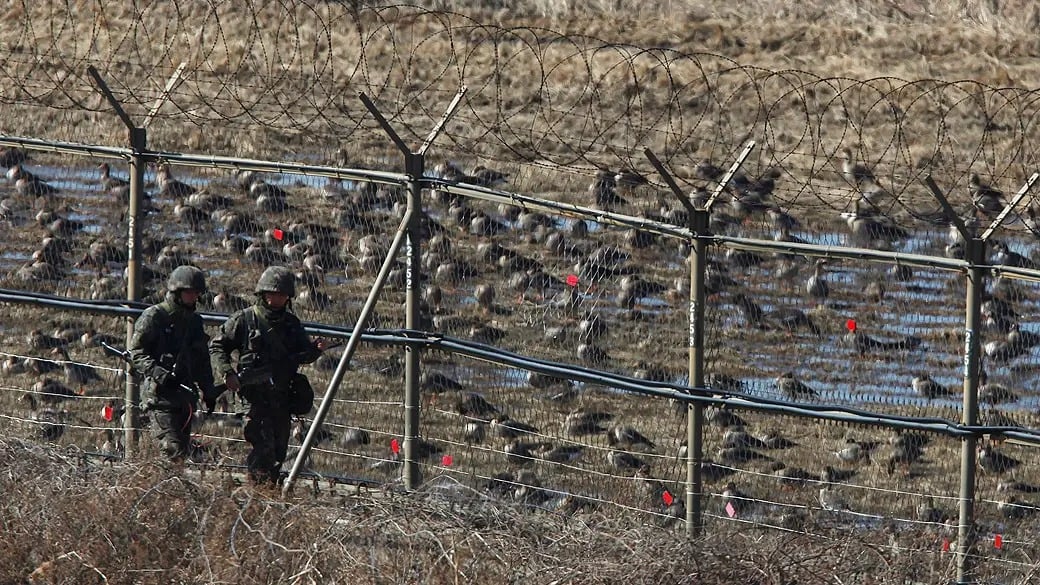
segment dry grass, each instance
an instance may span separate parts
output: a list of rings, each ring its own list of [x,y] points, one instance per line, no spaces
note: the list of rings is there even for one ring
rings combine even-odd
[[[902,534],[904,547],[894,552],[886,544],[895,534],[877,533],[808,535],[733,527],[690,542],[672,528],[640,523],[622,513],[581,510],[568,513],[531,510],[466,490],[423,489],[407,496],[389,490],[335,498],[304,493],[287,498],[251,489],[222,474],[184,473],[149,461],[112,469],[78,458],[76,454],[8,440],[0,442],[0,458],[6,470],[0,481],[6,500],[0,543],[6,558],[0,565],[0,580],[7,582],[56,583],[329,583],[619,583],[742,583],[775,584],[828,582],[837,566],[847,583],[939,582],[950,577],[950,557],[915,550],[932,542],[936,535]],[[25,477],[48,477],[47,483],[25,481]]]

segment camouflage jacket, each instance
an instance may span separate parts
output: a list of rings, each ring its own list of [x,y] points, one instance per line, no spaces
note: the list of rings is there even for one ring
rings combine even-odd
[[[262,323],[257,313],[265,309],[254,304],[232,314],[222,326],[220,332],[210,343],[209,350],[213,370],[218,380],[223,381],[228,373],[248,367],[271,367],[274,385],[284,387],[300,365],[314,362],[322,354],[311,341],[302,324],[293,313],[286,311],[280,319],[270,321],[271,330],[265,334]],[[283,348],[274,347],[267,335],[277,335]],[[232,365],[232,355],[238,351],[237,364]]]
[[[134,369],[153,385],[154,397],[149,396],[145,398],[192,401],[193,397],[185,395],[179,384],[190,386],[196,385],[204,392],[213,387],[213,376],[207,349],[209,336],[205,333],[201,317],[193,312],[187,311],[177,305],[171,293],[164,301],[145,310],[136,321],[129,349]]]

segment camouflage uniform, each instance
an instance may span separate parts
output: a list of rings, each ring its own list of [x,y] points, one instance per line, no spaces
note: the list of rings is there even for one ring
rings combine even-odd
[[[129,349],[135,370],[143,376],[142,399],[144,409],[150,412],[155,438],[164,454],[175,460],[181,460],[191,452],[191,418],[199,398],[199,391],[212,393],[213,377],[207,350],[209,338],[204,329],[201,317],[191,308],[181,305],[177,300],[181,289],[175,276],[184,277],[185,271],[177,273],[182,267],[172,273],[165,301],[145,310],[136,321]],[[197,285],[203,281],[193,281]]]
[[[285,292],[291,297],[295,290],[289,283],[294,276],[284,268],[273,267],[263,274],[257,288],[258,299],[254,305],[233,313],[210,343],[210,353],[213,370],[220,381],[236,370],[232,365],[232,353],[238,351],[237,370],[242,385],[238,395],[247,409],[244,439],[253,447],[245,460],[251,477],[257,483],[277,482],[286,457],[291,426],[289,403],[290,383],[300,365],[314,362],[321,353],[311,341],[298,318],[286,308],[278,311],[268,308],[262,298],[262,292]],[[249,370],[266,372],[261,380],[249,381]],[[277,335],[284,347],[275,349],[267,336]],[[260,316],[265,317],[271,329],[265,333]],[[282,280],[266,278],[271,274],[279,275]]]

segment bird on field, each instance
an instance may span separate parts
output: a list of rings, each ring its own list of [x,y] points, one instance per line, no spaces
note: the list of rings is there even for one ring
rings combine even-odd
[[[43,377],[31,387],[31,395],[34,400],[38,399],[43,402],[54,404],[65,400],[76,399],[82,397],[82,392],[74,390],[56,380],[47,377]]]
[[[630,191],[640,186],[650,184],[645,176],[634,169],[622,168],[614,176],[614,181],[617,188],[623,191]]]
[[[607,352],[598,346],[592,343],[583,343],[578,345],[576,352],[579,359],[586,365],[593,367],[600,367],[611,362],[611,358]]]
[[[617,185],[614,173],[606,169],[598,171],[593,181],[588,188],[589,195],[590,194],[596,207],[605,211],[614,211],[617,207],[627,205],[629,202],[618,194],[616,188]]]
[[[494,286],[489,284],[478,284],[474,290],[474,297],[478,307],[486,311],[493,311],[496,294]]]
[[[765,432],[766,433],[758,437],[758,438],[766,449],[773,449],[777,450],[788,449],[798,446],[798,443],[781,435],[776,429]]]
[[[999,481],[997,487],[997,492],[1006,492],[1013,491],[1023,493],[1040,493],[1040,485],[1031,484],[1015,480]]]
[[[195,193],[197,189],[189,185],[174,178],[169,164],[162,163],[157,166],[155,181],[159,195],[171,199],[185,198]]]
[[[969,180],[969,193],[973,205],[977,212],[991,220],[995,219],[1006,206],[1007,202],[1004,193],[988,184],[983,182],[977,173],[971,173]]]
[[[607,433],[608,444],[615,449],[647,451],[651,451],[655,449],[655,443],[631,426],[618,425],[610,428]]]
[[[496,416],[501,414],[499,409],[480,394],[475,392],[470,392],[460,396],[456,402],[456,410],[463,418],[472,419],[477,419],[489,422]]]
[[[61,364],[61,367],[64,373],[65,382],[71,386],[79,388],[79,394],[83,394],[83,387],[92,383],[102,381],[103,379],[94,367],[86,364],[78,363],[71,361],[69,353],[64,346],[53,348],[52,353]]]
[[[763,449],[767,448],[766,443],[757,437],[753,436],[741,426],[733,426],[726,429],[721,444],[722,448],[734,448]]]
[[[881,441],[871,440],[857,440],[850,437],[845,440],[844,446],[834,454],[839,458],[838,459],[846,463],[860,463],[870,461],[874,453],[881,444]]]
[[[820,483],[821,477],[806,470],[798,467],[790,467],[779,461],[775,461],[769,468],[778,481],[781,487],[790,488],[800,488],[812,483]]]
[[[302,417],[295,417],[292,426],[292,435],[294,439],[301,442],[306,438],[311,428],[311,422]],[[327,442],[333,442],[337,436],[332,432],[323,424],[315,433],[313,439],[313,444],[316,445]]]
[[[734,305],[740,310],[749,326],[764,329],[768,327],[764,321],[765,315],[765,311],[745,293],[741,292],[739,293],[734,293],[731,298]]]
[[[721,499],[725,507],[733,510],[733,516],[741,516],[752,510],[755,502],[754,498],[738,489],[734,482],[728,482],[721,493]]]
[[[536,427],[532,425],[511,419],[508,415],[503,414],[499,414],[491,418],[490,423],[490,429],[495,436],[506,439],[516,439],[524,436],[540,434],[540,430]]]
[[[209,214],[217,210],[225,210],[234,207],[236,201],[232,198],[228,196],[211,193],[201,192],[196,192],[185,199],[186,204],[193,206]]]
[[[855,321],[850,320],[847,324],[849,331],[843,338],[843,342],[855,349],[860,356],[870,353],[881,353],[904,350],[912,351],[918,348],[922,343],[922,338],[910,335],[906,335],[903,339],[891,341],[882,341],[869,336],[859,331]]]
[[[224,313],[231,313],[245,308],[251,305],[251,301],[243,297],[230,293],[226,287],[222,287],[218,293],[213,297],[212,304],[213,308]]]
[[[188,227],[193,231],[200,231],[203,223],[207,222],[210,218],[210,214],[201,208],[187,204],[183,198],[179,198],[175,204],[173,212],[178,222]]]
[[[112,428],[106,428],[101,430],[98,436],[98,442],[96,446],[98,453],[108,462],[112,462],[123,459],[125,452],[125,448],[122,440]]]
[[[773,461],[773,458],[748,447],[739,446],[737,447],[721,447],[716,453],[716,458],[721,462],[725,464],[734,465],[756,461]]]
[[[1013,496],[1009,496],[997,502],[996,510],[1005,518],[1011,520],[1016,520],[1021,519],[1040,511],[1040,505],[1025,502]]]
[[[568,414],[564,422],[564,433],[569,436],[578,436],[602,433],[608,432],[606,428],[601,425],[613,419],[613,414],[605,412],[580,410],[576,410]]]
[[[463,385],[459,382],[440,372],[428,371],[424,370],[420,377],[419,383],[421,391],[425,393],[439,393],[447,391],[456,391],[463,390]]]
[[[15,182],[15,188],[17,193],[26,197],[37,197],[53,195],[61,191],[54,187],[35,175],[24,169],[21,164],[16,164],[9,169],[6,176],[11,180]]]
[[[817,391],[802,382],[791,372],[785,372],[776,379],[776,386],[778,391],[791,399],[808,398],[813,398],[818,396]]]
[[[479,420],[470,421],[465,424],[462,431],[463,440],[468,445],[473,445],[483,443],[486,437],[488,424]]]
[[[582,458],[584,453],[584,448],[580,445],[562,445],[554,446],[546,444],[535,450],[535,455],[540,459],[552,463],[572,463],[576,462]]]
[[[876,247],[889,250],[895,241],[903,240],[909,237],[909,232],[896,224],[893,220],[886,216],[882,215],[857,199],[852,212],[844,212],[840,214],[846,221],[849,228],[851,237],[850,242],[856,246],[865,247]]]
[[[60,411],[48,408],[41,409],[35,395],[31,393],[25,393],[22,398],[28,403],[29,420],[36,425],[36,433],[39,438],[45,441],[52,442],[56,441],[65,433],[70,415],[65,409]]]
[[[354,427],[346,427],[342,432],[336,441],[337,445],[343,448],[357,448],[364,445],[368,445],[372,442],[370,435],[366,430]]]
[[[994,245],[995,254],[993,259],[994,263],[1017,268],[1022,268],[1032,270],[1037,270],[1038,266],[1034,261],[1010,249],[1006,242],[1002,241],[997,241]]]
[[[978,397],[979,403],[992,404],[996,404],[1017,402],[1020,397],[1014,392],[1005,386],[1001,384],[989,381],[988,376],[984,370],[980,372],[979,380]]]
[[[888,475],[892,475],[898,467],[902,466],[908,475],[910,470],[911,465],[921,459],[924,452],[922,446],[917,443],[910,441],[901,441],[893,443],[890,455],[886,461],[886,470]]]
[[[817,337],[822,336],[822,331],[811,318],[803,310],[793,307],[779,307],[766,313],[765,317],[767,323],[775,325],[779,329],[792,333],[803,328],[807,330]]]
[[[1021,461],[998,451],[995,447],[983,445],[978,450],[978,456],[977,460],[980,467],[988,473],[999,475],[1013,470],[1021,465]]]
[[[746,421],[727,407],[723,406],[718,408],[709,409],[706,413],[706,421],[721,428],[727,428],[733,426],[747,426]]]
[[[705,382],[707,386],[712,389],[727,392],[740,392],[744,391],[744,384],[741,380],[729,375],[717,372],[712,372],[707,375]]]
[[[606,453],[606,459],[610,466],[619,471],[626,472],[633,472],[639,470],[646,472],[651,468],[647,462],[635,455],[626,451],[611,449]]]
[[[110,191],[129,188],[129,181],[112,175],[110,165],[106,162],[102,162],[96,167],[100,170],[99,183],[103,190]]]
[[[911,384],[914,391],[919,395],[929,400],[951,396],[955,393],[953,390],[935,381],[927,374],[921,374],[914,377]]]
[[[261,212],[280,213],[287,212],[296,208],[288,202],[288,192],[278,186],[267,183],[263,181],[257,181],[250,187],[250,194],[254,199],[254,206],[256,210]]]
[[[477,185],[487,187],[494,187],[508,182],[510,174],[478,165],[471,172],[468,177],[468,182]]]
[[[856,189],[860,189],[877,183],[876,177],[872,169],[861,163],[857,162],[856,158],[853,154],[851,148],[846,147],[842,149],[842,175],[845,180]]]
[[[541,442],[526,442],[513,438],[504,448],[507,462],[516,465],[526,465],[531,463],[537,459],[536,452],[552,448],[551,443]]]
[[[856,470],[848,470],[835,468],[832,466],[828,465],[824,467],[824,471],[821,475],[821,480],[825,483],[840,483],[845,482],[855,476],[859,472]]]
[[[810,297],[820,302],[824,302],[828,297],[830,293],[830,287],[824,275],[826,262],[821,258],[815,262],[813,275],[806,281],[806,291]]]

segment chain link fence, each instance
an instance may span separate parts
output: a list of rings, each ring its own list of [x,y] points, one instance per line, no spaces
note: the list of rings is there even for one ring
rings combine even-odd
[[[118,459],[127,381],[121,363],[101,352],[100,343],[125,344],[128,319],[162,295],[166,275],[179,264],[195,264],[207,272],[211,289],[201,302],[211,327],[252,300],[252,286],[266,265],[288,265],[298,276],[294,309],[316,334],[346,339],[366,308],[372,309],[359,345],[336,350],[304,370],[319,390],[343,375],[338,391],[295,428],[293,444],[306,450],[306,476],[374,484],[419,482],[571,514],[602,510],[681,530],[719,529],[729,522],[796,532],[823,539],[850,532],[938,568],[951,563],[996,575],[1028,575],[1037,506],[1036,292],[1034,94],[968,82],[856,80],[744,67],[721,56],[613,45],[542,29],[494,27],[415,7],[348,9],[302,4],[290,10],[287,38],[258,31],[249,42],[215,41],[237,17],[219,6],[148,34],[191,39],[189,54],[143,50],[127,55],[121,43],[95,45],[122,58],[108,61],[31,44],[9,58],[0,165],[7,169],[0,206],[8,237],[0,262],[4,298],[2,431]],[[213,415],[199,415],[196,436],[206,463],[237,463],[245,452],[233,397]],[[371,296],[396,233],[408,240],[385,266],[385,287]],[[368,63],[378,49],[395,55],[385,72]],[[141,30],[163,10],[152,6],[133,20]],[[132,146],[124,149],[118,118],[107,110],[122,111]],[[1015,203],[982,245],[975,240]],[[526,88],[503,80],[532,79]],[[131,87],[142,74],[148,90]]]

